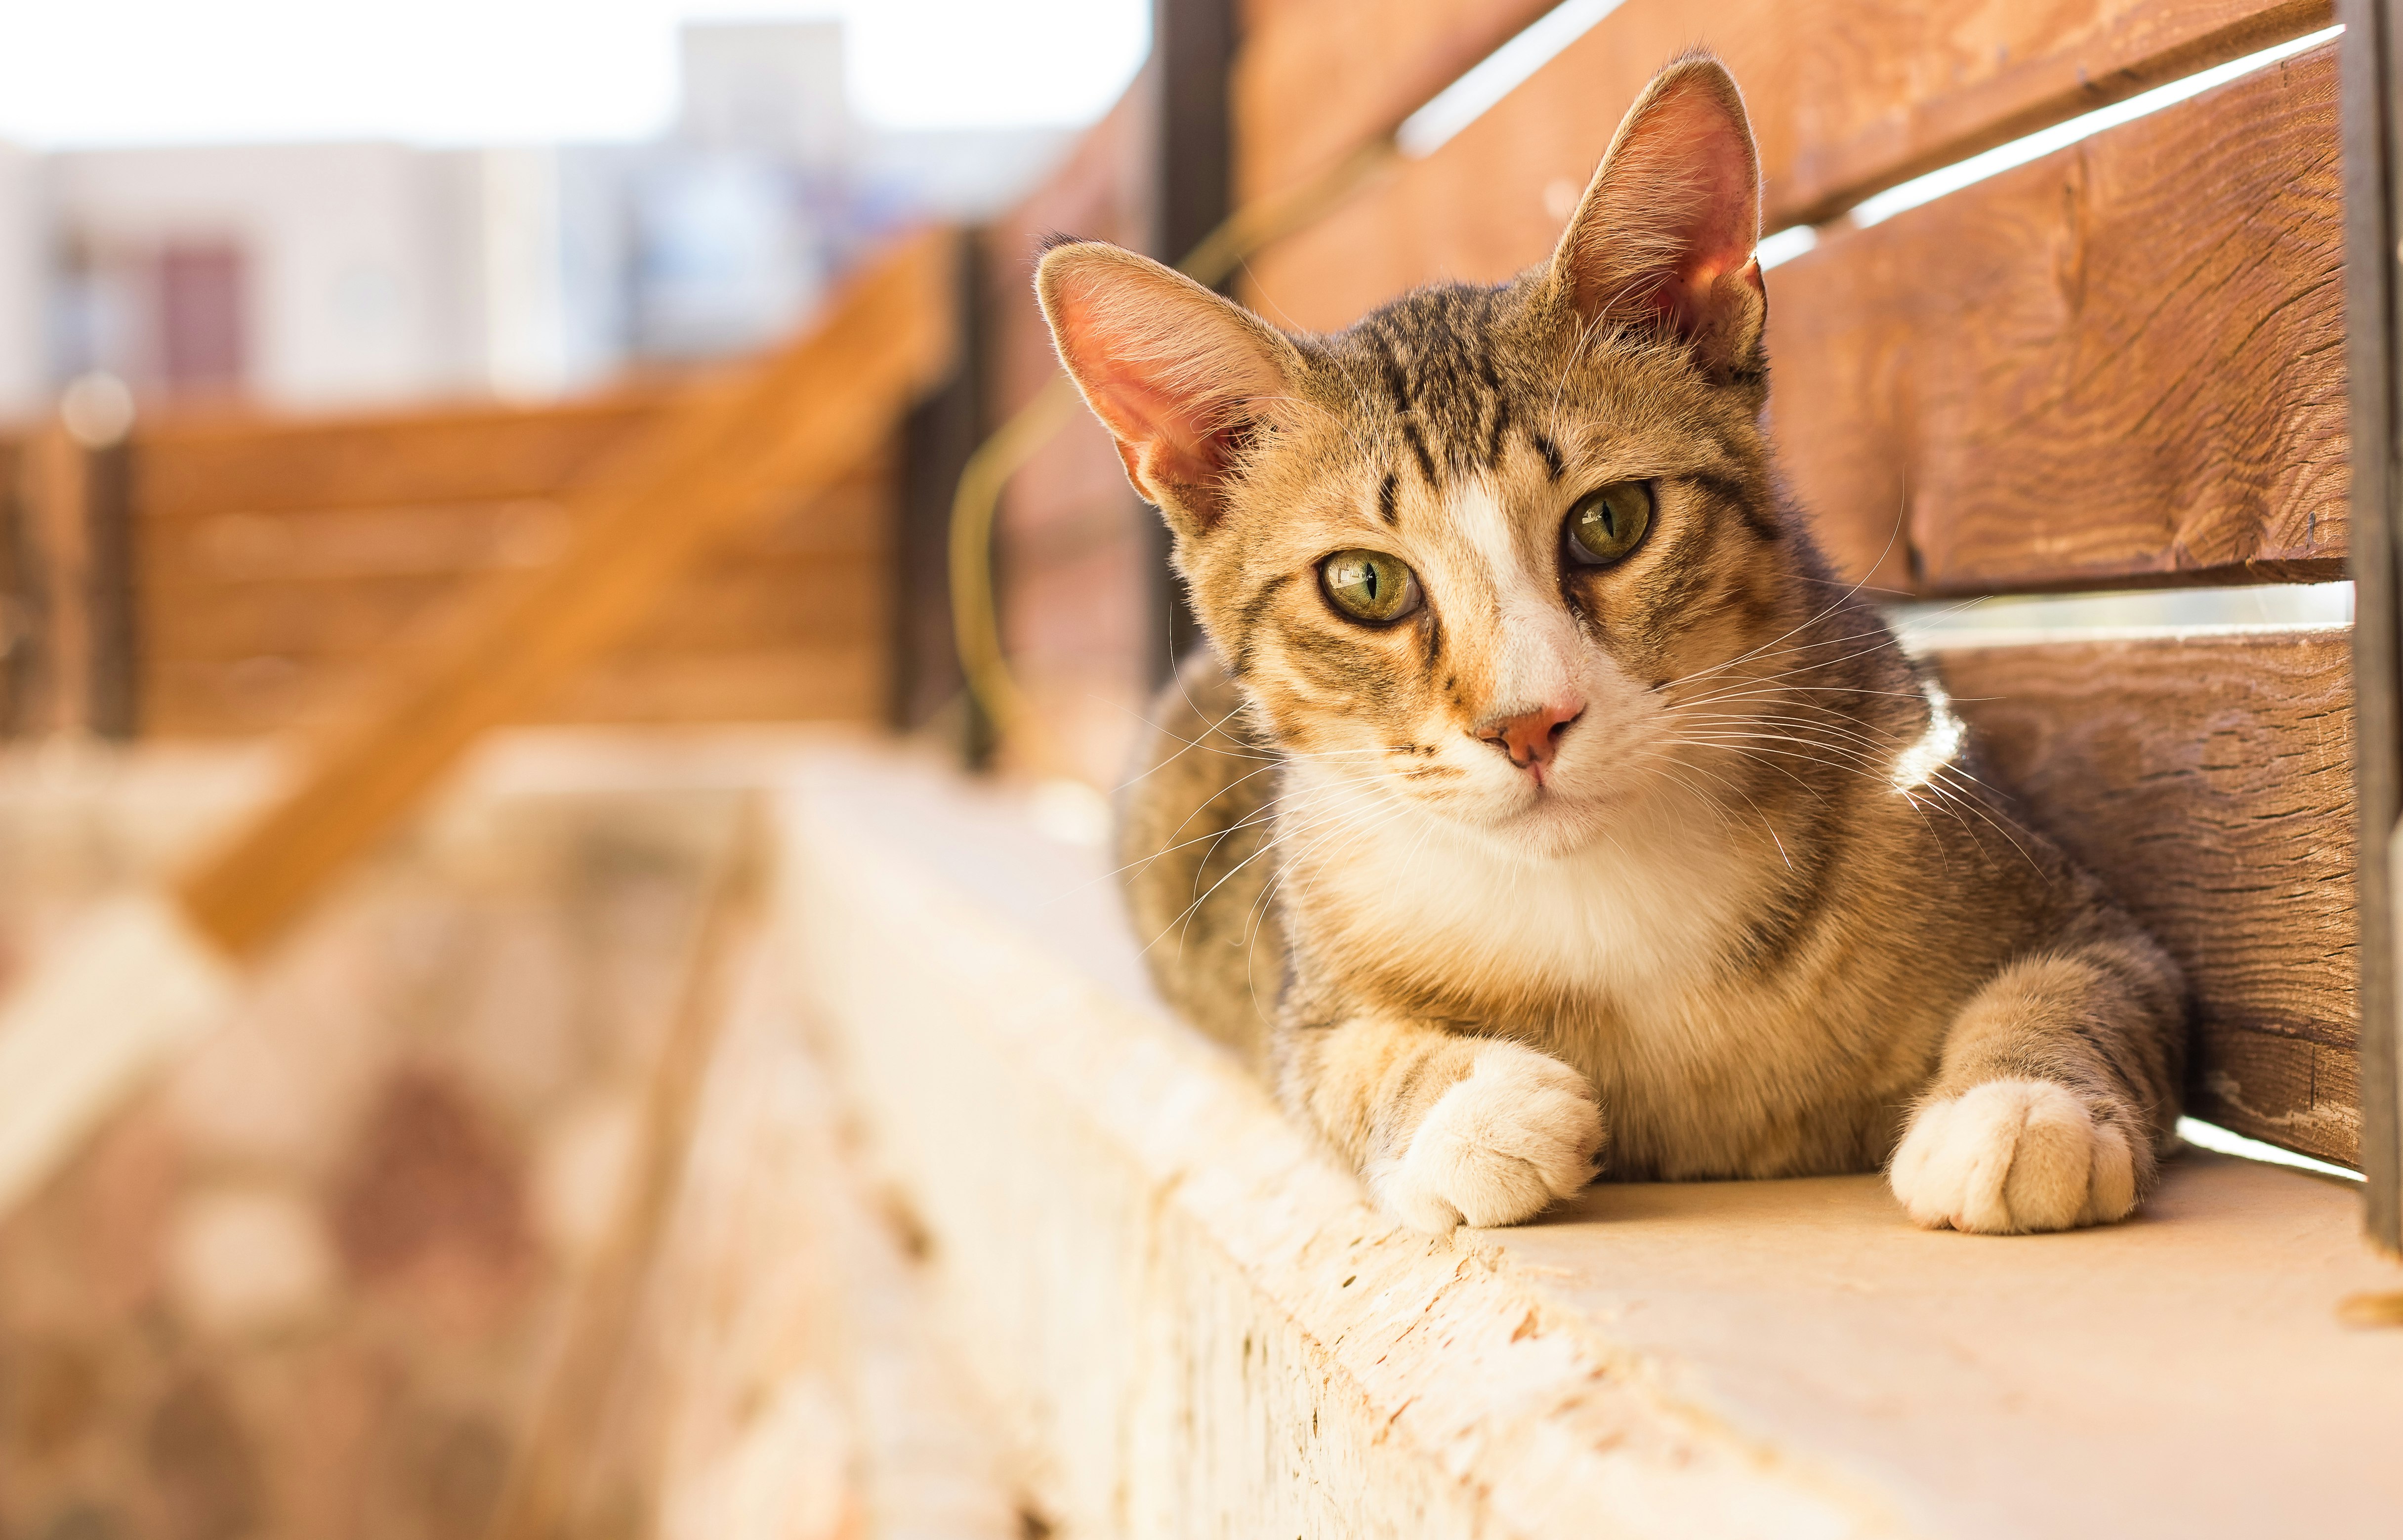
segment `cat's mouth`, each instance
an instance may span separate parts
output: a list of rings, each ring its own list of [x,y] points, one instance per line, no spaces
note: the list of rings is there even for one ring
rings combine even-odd
[[[1545,853],[1559,853],[1579,846],[1596,836],[1613,808],[1624,800],[1611,790],[1580,784],[1580,777],[1563,775],[1559,765],[1542,765],[1519,769],[1508,799],[1497,798],[1485,823],[1493,833],[1534,845]]]

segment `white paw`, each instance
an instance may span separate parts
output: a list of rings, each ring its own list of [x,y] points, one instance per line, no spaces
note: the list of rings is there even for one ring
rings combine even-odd
[[[1462,1223],[1479,1227],[1507,1225],[1531,1217],[1556,1199],[1574,1195],[1590,1181],[1604,1135],[1597,1098],[1582,1077],[1555,1059],[1513,1044],[1495,1042],[1479,1048],[1470,1075],[1447,1090],[1425,1116],[1402,1156],[1368,1172],[1371,1188],[1385,1210],[1413,1228],[1442,1233]]]
[[[2126,1137],[2117,1126],[2097,1123],[2081,1099],[2063,1086],[2041,1080],[2004,1080],[1979,1085],[1953,1099],[1928,1104],[1917,1113],[1891,1164],[1890,1186],[1915,1222],[1925,1227],[1999,1234],[2056,1230],[2121,1219],[2135,1206],[2134,1169]]]

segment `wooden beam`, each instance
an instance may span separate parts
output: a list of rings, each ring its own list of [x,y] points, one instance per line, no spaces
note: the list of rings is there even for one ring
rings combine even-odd
[[[1844,569],[1889,588],[1949,594],[2157,582],[2330,579],[2343,576],[2349,487],[2338,67],[2331,44],[1857,232],[1840,234],[1770,274],[1774,427],[1796,493]]]
[[[2403,449],[2403,126],[2395,107],[2403,84],[2403,9],[2392,0],[2345,0],[2343,42],[2348,348],[2351,385],[2353,564],[2356,604],[2354,664],[2358,698],[2357,756],[2360,923],[2364,937],[2359,976],[2363,1020],[2358,1063],[2362,1124],[2360,1162],[2366,1175],[2365,1227],[2370,1240],[2391,1255],[2403,1256],[2403,957],[2398,957],[2398,828],[2403,828],[2403,577],[2396,453]]]
[[[1244,204],[1291,190],[1345,159],[1366,139],[1391,132],[1399,122],[1552,7],[1552,0],[1323,0],[1316,4],[1246,7],[1245,26],[1229,88],[1235,117],[1235,185]]]
[[[123,438],[87,448],[83,474],[86,567],[85,621],[89,631],[86,717],[97,736],[125,741],[138,734],[141,715],[142,629],[140,624],[138,541],[132,498],[132,444]]]
[[[0,439],[0,738],[24,731],[37,642],[31,569],[34,554],[25,493],[28,442],[22,438]]]
[[[2253,1136],[2342,1164],[2360,1161],[2360,1106],[2352,1065],[2357,1034],[2353,696],[2348,633],[2333,630],[2151,637],[1947,649],[1935,657],[1958,710],[1978,730],[1994,778],[2023,798],[2033,821],[2098,875],[2186,967],[2195,1012],[2188,1092],[2196,1113]]]
[[[673,392],[651,387],[540,409],[485,407],[386,411],[296,420],[247,412],[165,416],[141,424],[133,498],[146,521],[170,521],[230,513],[267,513],[292,509],[443,503],[552,495],[595,467],[610,451],[669,409]]]
[[[326,741],[301,785],[177,884],[177,897],[194,926],[227,952],[243,957],[263,946],[357,853],[382,836],[480,732],[534,708],[577,669],[642,621],[663,589],[719,540],[838,480],[864,457],[881,451],[901,413],[947,369],[951,354],[954,236],[937,231],[914,238],[848,283],[807,336],[745,375],[698,391],[572,497],[574,536],[559,560],[527,574],[504,574],[435,641],[401,659],[374,687],[375,715]]]
[[[917,407],[904,424],[897,484],[891,587],[894,599],[887,724],[903,732],[925,728],[954,702],[965,702],[969,717],[962,726],[957,746],[965,760],[978,765],[991,755],[991,731],[965,690],[952,625],[948,553],[952,500],[971,455],[990,428],[991,294],[986,270],[987,232],[977,231],[963,240],[958,304],[960,334],[956,367],[948,380]]]
[[[92,557],[89,511],[91,454],[54,419],[37,430],[29,443],[22,475],[25,563],[23,595],[31,651],[19,729],[35,736],[76,735],[90,731],[93,668]]]
[[[1391,296],[1438,278],[1494,282],[1545,257],[1627,107],[1662,62],[1697,44],[1718,51],[1743,84],[1767,174],[1766,229],[1821,221],[1874,191],[2095,107],[2327,24],[2328,0],[2077,0],[1964,7],[1823,0],[1724,0],[1703,8],[1684,0],[1628,0],[1444,146],[1251,261],[1246,294],[1280,323],[1312,330],[1340,327]],[[1279,161],[1279,146],[1299,137],[1246,93],[1239,184],[1247,196],[1325,169],[1332,155],[1302,167]],[[1384,8],[1369,0],[1330,0],[1294,10],[1280,25],[1380,26]],[[1348,91],[1323,62],[1324,85],[1306,73],[1283,77],[1303,101],[1340,113]]]

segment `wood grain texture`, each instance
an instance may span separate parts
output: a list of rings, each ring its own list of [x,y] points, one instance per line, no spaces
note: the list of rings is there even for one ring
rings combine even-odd
[[[428,624],[441,624],[441,609],[472,587],[448,576],[401,576],[322,584],[288,583],[229,586],[153,606],[148,658],[158,665],[190,660],[234,662],[269,654],[312,668],[364,661]],[[780,645],[870,638],[883,613],[881,551],[869,549],[840,557],[746,561],[701,569],[660,600],[650,617],[617,650],[621,653],[771,649]]]
[[[1725,0],[1701,11],[1681,0],[1629,0],[1441,149],[1253,260],[1247,296],[1281,323],[1314,330],[1341,326],[1381,300],[1438,277],[1491,283],[1545,257],[1628,105],[1661,62],[1698,44],[1727,60],[1745,90],[1767,175],[1767,229],[1820,219],[1877,189],[2038,128],[2327,23],[2326,0],[1994,0],[1948,7],[1885,0]],[[1238,123],[1238,185],[1248,191],[1297,179],[1320,166],[1286,166],[1290,108]],[[1324,81],[1305,88],[1303,102],[1346,98]],[[1348,7],[1375,24],[1375,0],[1351,0]]]
[[[482,497],[442,503],[298,506],[317,487],[276,487],[266,508],[142,519],[139,618],[145,733],[163,737],[222,736],[321,726],[339,717],[377,661],[433,627],[486,576],[534,570],[557,558],[574,534],[574,500],[566,495]],[[869,645],[886,622],[886,548],[897,468],[890,453],[878,452],[789,515],[744,534],[662,595],[649,619],[536,715],[549,721],[862,719],[861,701],[882,673]],[[333,490],[358,499],[423,483],[404,456],[352,462]],[[423,437],[415,422],[398,414],[380,421],[376,440],[386,445]],[[503,456],[493,470],[501,485],[524,487],[527,457]],[[290,432],[290,423],[258,423],[251,429],[261,455]],[[523,441],[543,442],[539,414],[509,414]],[[237,465],[252,458],[230,435],[213,451]],[[793,675],[830,669],[857,674],[795,687]],[[561,409],[572,422],[590,417],[586,403]],[[434,414],[430,435],[449,433],[448,414]],[[471,465],[445,471],[465,488]],[[626,434],[652,419],[627,417]]]
[[[529,715],[531,721],[580,724],[785,723],[799,721],[870,724],[879,718],[888,684],[889,650],[875,643],[846,640],[751,651],[633,654],[587,672]]]
[[[1813,0],[1771,6],[1758,19],[1766,30],[1747,41],[1746,62],[1761,53],[1767,126],[1762,130],[1771,228],[1830,217],[1867,194],[2014,138],[2330,22],[2328,0],[2086,0],[2037,5],[2013,0],[1933,7],[1911,0]],[[1764,56],[1781,43],[1782,58]]]
[[[555,493],[663,410],[674,392],[656,387],[540,409],[483,407],[352,415],[298,422],[246,413],[159,419],[140,425],[134,455],[134,502],[146,520],[371,505],[436,504],[487,498],[538,497]]]
[[[2333,49],[2322,49],[1862,230],[1839,236],[1770,274],[1774,424],[1790,481],[1843,568],[1893,590],[1952,593],[2148,582],[2328,578],[2341,575],[2349,479],[2342,347],[2341,217]],[[1550,220],[1507,260],[1484,264],[1462,248],[1493,238],[1480,187],[1464,179],[1447,218],[1434,202],[1413,207],[1428,238],[1454,244],[1461,276],[1494,277],[1543,254]],[[1342,282],[1374,270],[1371,293],[1391,293],[1435,273],[1385,271],[1410,259],[1413,240],[1356,228],[1367,208],[1340,212],[1304,243],[1339,234],[1349,243]],[[1296,317],[1263,264],[1260,298],[1280,320]],[[1269,254],[1280,262],[1306,256],[1299,244]]]
[[[298,787],[175,885],[177,900],[196,927],[235,956],[264,946],[354,854],[382,835],[481,732],[540,706],[589,662],[626,637],[704,553],[746,529],[762,527],[844,477],[890,440],[906,408],[952,365],[955,236],[936,230],[910,239],[847,282],[807,332],[778,354],[718,386],[693,389],[637,443],[611,456],[611,471],[575,493],[574,534],[559,559],[529,574],[499,574],[424,647],[410,649],[362,684],[373,715],[324,739]]]
[[[2332,578],[2342,576],[2350,485],[2336,57],[2331,45],[1822,246],[1771,273],[1773,423],[1793,486],[1844,568],[1860,574],[1884,554],[1879,583],[1942,594],[2147,581]]]
[[[1403,119],[1553,6],[1557,0],[1304,0],[1257,10],[1247,21],[1230,82],[1236,125],[1236,197],[1238,204],[1291,188],[1340,160],[1363,141],[1390,132]]]
[[[2186,966],[2197,1010],[2191,1111],[2240,1131],[2334,1161],[2357,1162],[2359,1121],[2352,1062],[2357,1030],[2350,636],[2340,630],[2043,644],[1945,650],[1937,660],[1959,710],[1979,733],[1995,778],[2025,798],[2032,820],[2098,874]]]

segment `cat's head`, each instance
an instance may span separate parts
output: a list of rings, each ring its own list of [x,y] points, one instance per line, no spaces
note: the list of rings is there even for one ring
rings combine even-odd
[[[1715,60],[1693,56],[1665,68],[1629,112],[1549,262],[1493,289],[1440,285],[1405,297],[1333,337],[1289,336],[1162,266],[1104,243],[1066,243],[1046,255],[1036,283],[1064,365],[1116,440],[1136,490],[1163,511],[1200,619],[1282,749],[1347,784],[1419,803],[1533,854],[1575,849],[1633,811],[1683,752],[1668,699],[1792,625],[1799,540],[1777,520],[1758,418],[1765,397],[1757,157],[1735,83]]]

